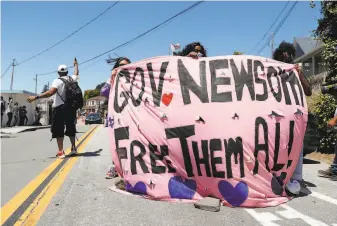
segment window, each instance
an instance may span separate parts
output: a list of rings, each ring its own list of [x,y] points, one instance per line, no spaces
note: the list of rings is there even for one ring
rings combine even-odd
[[[95,105],[95,101],[91,101],[91,106],[94,106]]]
[[[308,77],[312,76],[313,73],[312,68],[312,59],[310,56],[310,58],[306,60],[302,63],[302,67],[303,73],[305,77]]]
[[[315,58],[315,70],[314,74],[316,75],[322,73],[326,71],[324,63],[324,61],[321,55],[316,55]]]

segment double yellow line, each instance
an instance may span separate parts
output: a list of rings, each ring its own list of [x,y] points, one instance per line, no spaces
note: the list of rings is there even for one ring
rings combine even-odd
[[[71,169],[79,157],[70,157],[72,158],[56,159],[50,166],[45,169],[23,189],[19,192],[5,205],[1,209],[1,225],[35,225],[42,215],[53,197],[62,185]],[[78,153],[82,152],[92,136],[98,126],[95,126],[81,137],[77,143]],[[66,151],[67,155],[70,151],[69,147]]]

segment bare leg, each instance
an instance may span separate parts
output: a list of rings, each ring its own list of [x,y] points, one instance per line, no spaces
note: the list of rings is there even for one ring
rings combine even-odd
[[[75,143],[75,137],[69,137],[71,143],[72,149],[75,149],[76,148]]]
[[[63,150],[63,139],[64,139],[62,136],[61,138],[57,138],[57,141],[59,152],[62,152]]]

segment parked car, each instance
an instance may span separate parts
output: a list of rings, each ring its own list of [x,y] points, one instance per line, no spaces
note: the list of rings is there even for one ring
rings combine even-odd
[[[86,125],[91,124],[103,124],[103,120],[104,121],[101,116],[97,113],[91,113],[89,114],[88,114],[85,120],[85,123]]]

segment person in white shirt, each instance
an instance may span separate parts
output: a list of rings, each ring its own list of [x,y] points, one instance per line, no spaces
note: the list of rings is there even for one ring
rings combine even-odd
[[[44,93],[36,96],[32,96],[28,98],[28,101],[31,102],[36,100],[40,98],[47,98],[54,95],[53,110],[52,123],[51,128],[52,138],[57,138],[58,150],[57,157],[63,159],[65,155],[63,148],[64,135],[69,136],[72,145],[70,154],[73,155],[77,153],[75,144],[76,126],[74,122],[76,118],[76,110],[73,109],[66,104],[66,92],[65,83],[61,79],[78,81],[79,77],[78,73],[79,73],[77,61],[75,57],[74,64],[74,73],[72,76],[68,76],[68,69],[66,65],[59,65],[58,70],[59,78],[55,79],[52,84],[52,88]],[[64,131],[64,124],[66,127],[66,131]]]
[[[9,97],[9,101],[8,106],[6,111],[8,118],[7,125],[6,123],[7,127],[11,127],[11,123],[13,115],[13,101],[11,97]]]

